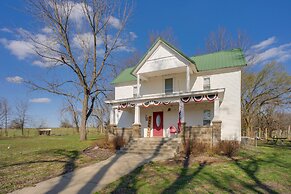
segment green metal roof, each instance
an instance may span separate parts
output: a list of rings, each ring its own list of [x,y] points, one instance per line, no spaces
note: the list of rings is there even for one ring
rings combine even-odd
[[[157,40],[141,59],[139,63],[142,61],[147,54],[159,40],[160,40],[167,45],[173,49],[184,57],[191,62],[195,63],[196,67],[198,71],[205,71],[226,68],[241,66],[245,66],[246,65],[246,61],[243,53],[241,49],[234,49],[226,51],[221,51],[213,53],[196,56],[190,57],[188,57],[185,55],[180,51],[173,46],[162,39],[158,38]],[[132,81],[136,81],[136,78],[132,73],[137,66],[136,64],[136,66],[129,68],[126,69],[119,74],[111,83],[114,84]]]
[[[135,67],[129,67],[131,68],[127,68],[120,73],[111,83],[114,84],[126,82],[135,81],[136,79],[136,77],[132,74],[131,73]]]
[[[242,66],[246,65],[246,61],[242,51],[241,49],[233,49],[231,50],[225,51],[221,51],[213,53],[191,57],[191,58],[195,63],[197,67],[198,71],[203,71],[219,69],[233,67]]]

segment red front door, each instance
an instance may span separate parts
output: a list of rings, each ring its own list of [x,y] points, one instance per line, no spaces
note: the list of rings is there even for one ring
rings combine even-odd
[[[163,135],[163,112],[153,112],[153,136],[156,137],[162,137]]]

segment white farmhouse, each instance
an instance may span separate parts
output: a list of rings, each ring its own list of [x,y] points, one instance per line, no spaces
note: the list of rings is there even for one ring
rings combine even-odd
[[[116,129],[133,129],[133,137],[167,137],[177,135],[187,128],[193,131],[199,140],[212,141],[208,137],[215,134],[218,140],[236,140],[240,141],[241,135],[241,68],[247,64],[241,49],[236,49],[189,57],[165,41],[159,38],[147,52],[135,67],[125,69],[120,75],[115,78],[112,83],[115,87],[115,99],[106,101],[108,103],[112,105],[110,120],[110,126]]]

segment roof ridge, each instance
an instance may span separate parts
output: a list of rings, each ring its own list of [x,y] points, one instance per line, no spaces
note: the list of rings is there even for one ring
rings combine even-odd
[[[238,51],[236,50],[241,51],[242,51],[242,49],[238,47],[239,48],[235,48],[227,50],[222,50],[214,52],[203,54],[196,55],[189,57],[191,58],[203,56],[208,55],[215,54],[223,52]]]

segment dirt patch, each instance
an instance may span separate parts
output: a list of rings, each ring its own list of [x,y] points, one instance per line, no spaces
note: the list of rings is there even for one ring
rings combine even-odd
[[[105,160],[113,155],[114,155],[114,153],[111,149],[107,149],[101,148],[97,146],[93,146],[95,147],[89,147],[83,150],[82,153],[92,158],[97,158],[99,160]]]
[[[233,160],[224,156],[212,156],[204,155],[200,155],[198,156],[190,156],[189,161],[189,165],[195,164],[199,163],[197,164],[209,165],[217,163],[228,162],[232,161]],[[177,157],[161,162],[169,166],[183,165],[183,163],[188,159],[184,156],[176,156]],[[242,159],[237,157],[238,161],[240,159]]]

